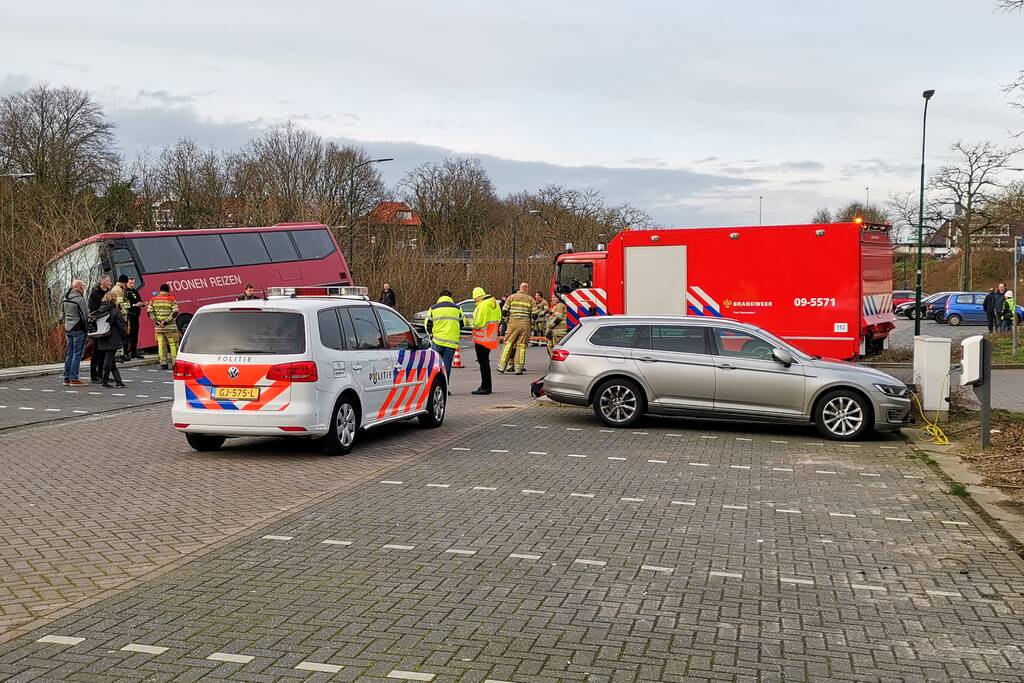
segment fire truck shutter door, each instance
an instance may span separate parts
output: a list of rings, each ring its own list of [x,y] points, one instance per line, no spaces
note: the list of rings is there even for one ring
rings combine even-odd
[[[686,245],[629,247],[625,248],[625,313],[637,315],[686,315]]]

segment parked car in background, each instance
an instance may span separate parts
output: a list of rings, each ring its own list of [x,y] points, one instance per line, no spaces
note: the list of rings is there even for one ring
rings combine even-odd
[[[873,430],[897,430],[910,420],[911,401],[909,388],[901,381],[876,369],[809,355],[759,327],[723,318],[688,316],[619,316],[585,317],[552,352],[548,373],[543,380],[543,391],[553,401],[582,406],[592,405],[596,416],[610,427],[627,428],[636,425],[645,413],[731,420],[815,425],[829,439],[848,441],[862,438]]]
[[[895,308],[903,304],[915,302],[916,298],[916,290],[895,290],[892,294],[893,304]],[[923,294],[922,298],[928,295]]]
[[[944,321],[951,325],[956,326],[963,324],[986,324],[986,314],[983,307],[984,301],[987,294],[983,292],[955,292],[948,297],[943,315]]]
[[[896,306],[895,311],[898,316],[902,316],[908,319],[914,319],[915,300],[912,300]],[[951,292],[941,292],[933,294],[928,294],[922,293],[922,307],[940,297],[944,295],[948,295]]]
[[[940,323],[944,322],[946,304],[948,299],[954,293],[944,293],[931,299],[925,307],[924,315],[925,319],[931,319]]]
[[[461,334],[466,335],[471,334],[472,331],[468,324],[472,320],[475,308],[475,303],[473,299],[465,299],[455,304],[463,311],[465,318],[464,322],[461,328]],[[412,316],[411,324],[419,331],[423,331],[426,317],[428,311],[419,311]]]

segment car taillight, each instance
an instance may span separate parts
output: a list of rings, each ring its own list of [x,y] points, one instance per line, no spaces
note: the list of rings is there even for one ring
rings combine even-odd
[[[317,381],[318,377],[317,368],[315,362],[308,361],[299,362],[275,365],[270,368],[267,373],[266,378],[271,381],[312,382]]]
[[[564,349],[559,349],[557,348],[552,351],[550,358],[553,361],[564,361],[570,355],[568,351]]]
[[[197,364],[186,361],[176,360],[173,366],[173,380],[200,379],[204,377],[202,367]]]

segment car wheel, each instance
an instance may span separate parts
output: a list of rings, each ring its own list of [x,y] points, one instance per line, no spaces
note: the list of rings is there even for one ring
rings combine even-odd
[[[359,412],[354,400],[347,395],[343,395],[338,400],[332,414],[331,426],[327,435],[322,438],[321,445],[324,455],[344,455],[350,453],[354,446],[359,432]]]
[[[191,433],[186,433],[185,436],[188,443],[194,450],[202,452],[215,451],[221,448],[227,437],[221,436]]]
[[[435,428],[440,427],[443,423],[446,411],[447,391],[446,386],[440,380],[435,379],[430,389],[429,398],[426,405],[426,413],[420,415],[418,419],[420,425],[426,428]]]
[[[845,390],[836,390],[825,395],[818,403],[815,413],[815,423],[820,433],[827,438],[839,441],[852,441],[858,439],[872,429],[872,415],[870,405],[866,399],[853,391]]]
[[[627,428],[636,425],[641,419],[644,409],[644,397],[642,389],[633,381],[626,379],[613,378],[600,384],[594,394],[593,407],[595,413],[602,422],[610,427]]]
[[[939,324],[943,324],[944,323],[946,318],[944,313],[936,313],[934,317],[934,321]]]
[[[952,326],[959,326],[962,322],[962,318],[957,314],[951,314],[946,320],[947,323]]]

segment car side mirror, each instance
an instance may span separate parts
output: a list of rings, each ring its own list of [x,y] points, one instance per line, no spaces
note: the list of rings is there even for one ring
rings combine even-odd
[[[431,343],[429,338],[425,336],[420,336],[418,339],[418,348],[421,350],[426,350],[431,348]]]
[[[772,357],[777,362],[788,368],[792,365],[794,361],[793,357],[789,351],[781,348],[774,348],[772,351]]]

